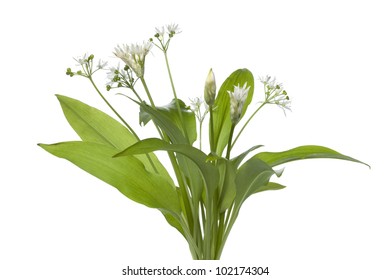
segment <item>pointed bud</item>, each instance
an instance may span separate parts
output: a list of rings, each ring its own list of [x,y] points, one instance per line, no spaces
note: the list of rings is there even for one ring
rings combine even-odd
[[[204,91],[204,99],[207,105],[211,106],[214,104],[216,92],[216,86],[215,77],[213,72],[211,68],[206,79]]]

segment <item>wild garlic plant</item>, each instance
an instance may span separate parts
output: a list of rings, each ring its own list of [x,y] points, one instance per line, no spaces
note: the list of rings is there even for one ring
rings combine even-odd
[[[140,44],[116,46],[113,52],[122,65],[107,68],[107,63],[100,60],[96,63],[94,55],[85,55],[77,58],[78,70],[67,69],[66,75],[86,78],[119,121],[99,110],[70,97],[57,95],[64,114],[69,123],[82,140],[38,145],[55,156],[68,160],[85,171],[113,186],[131,200],[159,210],[169,224],[177,230],[187,241],[193,258],[207,260],[220,258],[227,239],[243,204],[250,196],[264,191],[282,189],[286,186],[273,181],[283,173],[278,167],[291,161],[313,158],[330,158],[361,162],[322,146],[302,146],[280,152],[254,152],[263,146],[258,145],[241,152],[234,149],[236,143],[260,109],[267,105],[276,105],[284,110],[290,110],[290,100],[282,84],[269,76],[260,78],[264,99],[255,104],[251,116],[246,116],[246,112],[254,97],[259,98],[255,93],[254,77],[248,69],[237,69],[218,88],[213,70],[209,71],[205,82],[204,93],[192,99],[189,106],[179,98],[174,83],[168,58],[168,52],[171,41],[180,32],[176,23],[158,28],[153,38]],[[137,124],[126,121],[107,99],[94,79],[96,71],[108,70],[108,82],[105,87],[109,93],[118,89],[139,109],[139,124],[155,126],[157,138],[141,139],[136,131]],[[145,78],[146,60],[152,47],[162,52],[172,91],[172,101],[164,106],[156,105]],[[174,174],[169,174],[164,165],[153,152],[166,151]],[[208,146],[201,142],[208,138]],[[201,134],[208,130],[208,137]]]

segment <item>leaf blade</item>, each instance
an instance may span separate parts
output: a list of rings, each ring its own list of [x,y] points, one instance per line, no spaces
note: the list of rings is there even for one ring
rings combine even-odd
[[[124,126],[112,117],[105,113],[76,99],[61,95],[55,95],[59,101],[67,121],[83,141],[100,143],[122,150],[138,141],[136,137]],[[158,173],[171,180],[171,177],[165,168],[154,154],[149,154],[150,161],[146,155],[140,155],[136,157],[142,161],[148,171],[155,171],[150,162],[151,160]]]
[[[176,188],[162,176],[147,171],[141,161],[134,157],[116,158],[111,157],[119,151],[109,146],[98,143],[79,141],[65,142],[48,145],[44,144],[38,144],[48,152],[60,158],[66,159],[85,171],[105,182],[117,188],[124,195],[134,201],[145,205],[152,208],[163,209],[171,213],[177,214],[180,213],[180,206],[176,192]]]
[[[131,155],[146,153],[158,150],[170,151],[182,154],[194,162],[199,169],[208,187],[207,190],[210,196],[212,194],[218,185],[219,175],[218,169],[212,164],[207,161],[207,155],[202,152],[202,151],[195,148],[188,144],[171,144],[167,142],[157,138],[148,138],[150,139],[145,139],[131,146],[119,153],[114,156],[117,157],[121,157]]]
[[[216,150],[217,155],[221,156],[223,151],[227,144],[231,127],[230,110],[230,99],[228,91],[233,91],[235,86],[239,85],[242,86],[246,83],[250,87],[246,101],[244,104],[242,113],[241,118],[243,117],[246,111],[249,104],[251,103],[254,91],[254,79],[252,73],[247,69],[238,69],[231,74],[224,82],[218,92],[217,97],[215,101],[214,111],[214,120],[212,125],[214,130],[214,139]]]
[[[298,160],[320,158],[326,158],[346,160],[363,164],[369,166],[369,165],[365,163],[351,157],[341,154],[336,151],[326,147],[313,145],[304,145],[306,146],[301,146],[288,150],[280,152],[262,152],[255,155],[252,157],[260,159],[264,161],[272,167],[289,162]]]
[[[195,115],[183,101],[179,99],[177,101],[179,104],[180,109],[182,118],[184,123],[183,124],[178,113],[176,101],[173,99],[168,105],[156,107],[156,110],[167,118],[180,130],[184,136],[186,131],[188,138],[190,144],[193,144],[197,138],[196,124]],[[152,116],[146,111],[144,106],[140,106],[140,123],[146,124],[150,120],[152,119]],[[185,130],[183,127],[184,124]]]

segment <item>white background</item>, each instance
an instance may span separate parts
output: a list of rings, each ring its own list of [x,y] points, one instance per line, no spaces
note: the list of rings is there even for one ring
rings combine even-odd
[[[285,117],[281,110],[270,106],[260,113],[237,145],[238,151],[255,144],[264,144],[267,150],[278,151],[304,144],[324,145],[369,163],[373,169],[354,163],[331,160],[312,160],[289,164],[279,181],[289,187],[280,191],[263,193],[248,199],[228,240],[220,264],[269,266],[271,272],[267,279],[390,279],[390,208],[388,112],[390,75],[389,10],[385,1],[221,1],[216,3],[209,1],[37,1],[3,1],[0,5],[1,58],[0,117],[1,125],[0,248],[0,279],[127,279],[120,274],[123,267],[141,265],[156,267],[163,264],[196,267],[202,263],[192,263],[186,243],[176,231],[168,226],[159,212],[128,200],[113,188],[101,182],[65,161],[51,156],[35,144],[78,139],[63,116],[54,94],[60,93],[80,100],[109,112],[85,79],[65,76],[65,68],[75,66],[72,57],[88,52],[117,64],[111,52],[117,44],[139,42],[154,35],[154,27],[173,22],[179,23],[183,32],[173,40],[170,51],[171,66],[180,97],[186,101],[188,97],[202,95],[204,80],[210,67],[214,69],[218,85],[235,69],[244,67],[250,69],[256,77],[268,74],[275,76],[283,83],[292,100],[292,112]],[[161,54],[155,49],[147,59],[147,80],[158,104],[165,104],[172,98]],[[122,97],[108,93],[107,98],[123,112],[133,125],[137,126],[137,110]],[[262,93],[259,86],[255,92],[255,101],[261,101]],[[106,81],[103,74],[100,80],[102,87]]]

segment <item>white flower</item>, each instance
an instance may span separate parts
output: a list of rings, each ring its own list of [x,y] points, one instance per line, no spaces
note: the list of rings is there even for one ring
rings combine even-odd
[[[288,96],[286,91],[284,89],[282,92],[277,95],[272,99],[272,103],[270,104],[274,104],[276,105],[282,109],[285,115],[285,111],[286,109],[290,111],[291,111],[291,102]]]
[[[89,54],[85,53],[85,54],[76,58],[74,58],[78,64],[77,66],[81,66],[85,64],[87,64],[89,56],[90,56]]]
[[[104,60],[99,59],[97,67],[99,69],[103,69],[107,66],[108,62],[106,61],[102,61]]]
[[[205,105],[205,103],[203,99],[199,97],[194,97],[196,98],[190,98],[190,108],[195,114],[199,122],[204,122],[203,121],[205,117],[208,112],[208,108],[206,108],[202,113],[202,109],[201,108],[204,103]]]
[[[107,72],[107,78],[109,81],[108,80],[107,85],[111,85],[110,86],[114,85],[115,82],[117,82],[120,69],[119,71],[119,69],[120,67],[119,62],[117,67],[111,67],[109,68],[109,72]]]
[[[139,78],[144,76],[145,57],[149,52],[153,44],[149,41],[147,41],[142,44],[133,44],[130,46],[126,44],[121,47],[117,46],[115,49],[114,54],[129,66]]]
[[[285,91],[282,83],[277,83],[275,78],[272,79],[272,78],[268,75],[264,77],[260,77],[260,81],[264,84],[265,96],[265,103],[274,104],[280,107],[284,112],[285,114],[285,110],[291,110],[291,101],[290,101],[286,91]]]
[[[234,86],[234,92],[228,91],[230,98],[230,112],[232,123],[233,125],[237,124],[240,119],[242,112],[243,106],[247,98],[248,93],[250,88],[250,86],[247,87],[247,83],[245,83],[243,87],[240,87],[240,85]]]
[[[264,77],[260,77],[260,81],[263,83],[265,88],[269,91],[275,89],[275,87],[279,84],[276,84],[276,80],[274,77],[272,80],[271,76],[268,75]]]
[[[207,76],[204,89],[204,98],[207,105],[211,106],[214,104],[216,92],[216,83],[214,74],[212,70],[211,68]]]
[[[164,26],[163,26],[159,28],[156,27],[155,30],[156,34],[156,38],[158,34],[158,38],[161,40],[164,38],[165,30]]]
[[[172,36],[181,32],[179,29],[179,28],[178,24],[173,23],[171,24],[166,25],[167,30],[169,35],[169,36],[173,37]]]

